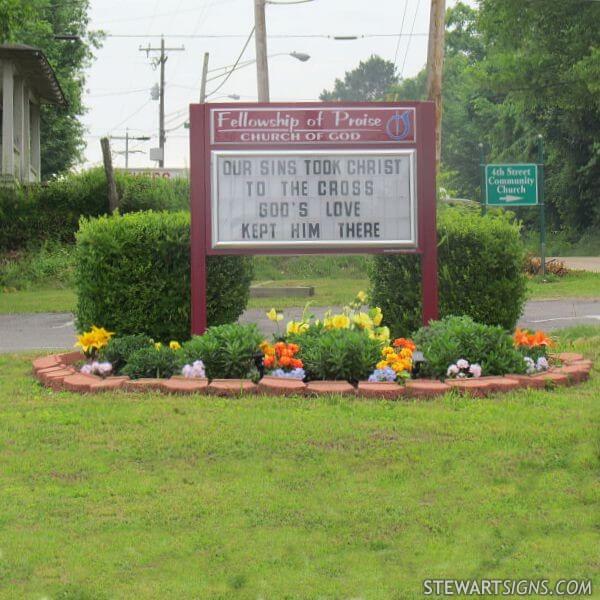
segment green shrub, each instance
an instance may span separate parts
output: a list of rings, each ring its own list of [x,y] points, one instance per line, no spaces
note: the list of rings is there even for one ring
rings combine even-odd
[[[161,346],[157,348],[153,345],[145,348],[141,348],[133,352],[129,357],[126,365],[121,369],[121,373],[128,376],[133,379],[144,378],[168,378],[179,371],[181,367],[181,352],[173,350],[167,346]]]
[[[524,373],[525,365],[522,354],[515,348],[512,336],[501,327],[477,323],[467,316],[451,316],[438,321],[432,321],[429,325],[418,330],[413,337],[418,349],[422,351],[426,360],[421,367],[420,374],[437,378],[446,376],[448,366],[462,358],[482,366],[482,375],[503,375],[509,373]]]
[[[110,362],[112,364],[114,373],[120,372],[121,370],[128,361],[132,354],[141,349],[146,349],[152,346],[154,340],[145,334],[134,334],[130,335],[112,337],[104,348],[100,352],[101,360]]]
[[[12,188],[0,188],[0,251],[22,249],[48,239],[72,244],[81,217],[94,217],[109,213],[106,177],[102,166],[58,178],[41,185],[35,185]],[[132,212],[149,209],[175,211],[189,208],[189,185],[187,179],[170,179],[135,176],[117,172],[116,179],[121,213]]]
[[[75,280],[78,293],[77,322],[79,330],[84,330],[93,325],[101,325],[120,335],[144,333],[158,341],[183,340],[190,338],[190,222],[188,213],[157,213],[150,211],[82,220],[77,239]],[[251,258],[234,256],[209,257],[207,267],[208,279],[207,318],[210,325],[235,321],[246,306],[252,274]]]
[[[252,378],[257,374],[254,358],[259,351],[259,345],[263,338],[255,324],[242,325],[238,324],[226,324],[208,328],[204,335],[194,337],[183,345],[182,349],[185,362],[190,364],[197,360],[203,360],[205,367],[207,378]]]
[[[443,208],[438,213],[438,257],[440,317],[455,314],[469,315],[478,322],[500,326],[512,330],[521,314],[526,294],[526,279],[522,271],[524,248],[519,236],[519,225],[509,220],[509,216],[498,212],[482,217],[477,210],[458,208]],[[407,335],[421,325],[422,310],[420,257],[414,255],[378,255],[373,258],[369,271],[371,283],[371,303],[382,308],[385,321],[395,335]]]
[[[300,345],[298,356],[303,362],[305,370],[309,379],[324,380],[345,380],[353,382],[366,379],[371,373],[380,358],[381,342],[369,338],[365,332],[356,330],[342,329],[322,330],[318,332],[315,332],[294,337],[294,342]]]
[[[170,179],[140,175],[135,176],[121,172],[117,172],[116,179],[120,199],[119,210],[121,214],[145,210],[152,210],[159,211],[163,210],[172,211],[189,210],[189,181],[184,178],[176,178]]]

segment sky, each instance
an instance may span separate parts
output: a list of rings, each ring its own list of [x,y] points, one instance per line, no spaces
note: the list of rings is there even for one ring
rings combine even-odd
[[[83,118],[86,130],[85,166],[101,164],[100,136],[124,136],[128,128],[130,136],[151,136],[151,141],[130,141],[129,167],[154,167],[158,164],[149,158],[149,148],[158,146],[158,101],[152,100],[150,90],[159,80],[159,71],[153,69],[152,60],[139,47],[160,47],[160,34],[164,35],[166,48],[186,48],[170,52],[166,67],[165,104],[167,139],[165,151],[165,166],[173,168],[187,167],[189,162],[188,130],[184,128],[189,103],[198,101],[204,52],[210,52],[209,70],[234,64],[254,24],[253,0],[91,0],[91,30],[104,30],[106,36],[87,75],[85,102],[88,111]],[[292,0],[276,0],[282,4],[266,4],[271,101],[317,100],[323,90],[332,88],[335,80],[373,54],[394,62],[401,77],[413,77],[426,63],[430,0],[321,0],[283,5]],[[228,95],[240,95],[240,101],[257,101],[255,64],[250,64],[233,73],[226,83],[209,98],[215,101],[232,101]],[[124,167],[124,141],[112,140],[114,166]],[[254,60],[255,48],[252,38],[240,62]],[[288,56],[293,51],[309,54],[311,58],[305,63]],[[343,41],[331,39],[341,35],[360,36],[357,40]],[[207,92],[211,93],[223,79],[208,81]],[[218,70],[209,74],[209,79],[224,72]]]

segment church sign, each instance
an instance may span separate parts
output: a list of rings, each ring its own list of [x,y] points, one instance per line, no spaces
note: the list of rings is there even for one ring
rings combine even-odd
[[[435,207],[435,156],[433,104],[425,103],[370,103],[218,104],[192,105],[190,112],[191,136],[192,284],[192,330],[197,334],[205,329],[206,255],[222,254],[413,253],[421,254],[423,269],[424,317],[428,320],[437,316],[437,285]]]

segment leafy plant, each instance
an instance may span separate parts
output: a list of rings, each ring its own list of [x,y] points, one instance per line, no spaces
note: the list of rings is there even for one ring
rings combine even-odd
[[[104,360],[112,364],[114,373],[120,372],[129,359],[132,354],[138,350],[145,348],[149,348],[153,342],[152,338],[144,334],[134,334],[111,338],[107,345],[101,350],[100,357]]]
[[[467,316],[451,316],[438,321],[432,321],[429,325],[418,330],[414,336],[417,348],[423,352],[426,361],[421,367],[421,372],[425,377],[429,376],[437,378],[446,377],[448,367],[461,358],[471,364],[475,363],[481,366],[483,375],[503,375],[509,373],[524,373],[525,366],[522,354],[515,348],[512,336],[501,327],[477,323]]]
[[[98,321],[120,335],[142,333],[161,341],[190,339],[190,214],[145,211],[122,216],[116,215],[96,219],[82,220],[77,242],[75,279],[78,293],[77,322],[80,329]],[[208,324],[216,325],[236,320],[246,306],[252,274],[251,258],[234,256],[209,257],[207,264],[208,291],[207,306]]]
[[[134,351],[129,357],[126,365],[121,369],[121,373],[128,376],[133,379],[146,377],[153,378],[167,378],[179,371],[181,364],[181,352],[174,350],[167,346],[158,345],[156,346],[152,345]]]
[[[208,378],[250,378],[256,374],[255,358],[258,352],[262,337],[255,324],[242,325],[238,324],[227,324],[208,328],[204,335],[195,337],[183,344],[182,351],[186,363],[192,363],[197,360],[202,360],[205,366],[206,374]]]
[[[368,334],[363,331],[346,329],[323,329],[318,333],[303,334],[295,338],[301,344],[298,356],[303,362],[309,379],[332,380],[346,380],[354,382],[368,378],[379,358],[382,345],[380,341],[370,338]]]

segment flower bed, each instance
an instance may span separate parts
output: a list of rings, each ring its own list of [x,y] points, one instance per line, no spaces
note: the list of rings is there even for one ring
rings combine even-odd
[[[177,394],[208,394],[232,396],[248,393],[259,393],[281,395],[313,395],[334,394],[355,395],[366,398],[398,399],[405,398],[429,398],[441,395],[454,389],[479,397],[520,388],[543,389],[553,385],[567,385],[580,383],[588,379],[592,363],[579,354],[561,353],[551,357],[563,363],[561,367],[552,367],[546,372],[533,375],[511,374],[500,377],[485,377],[444,382],[432,379],[410,379],[402,386],[392,382],[373,382],[361,381],[355,386],[343,381],[314,381],[306,383],[300,380],[265,376],[256,384],[248,380],[191,378],[176,375],[169,378],[148,378],[132,379],[126,376],[101,376],[81,373],[76,365],[86,358],[81,352],[69,352],[37,358],[32,362],[35,375],[42,384],[56,391],[60,390],[87,393],[121,390],[128,392],[150,391]]]
[[[273,308],[267,315],[278,325],[273,340],[264,340],[255,325],[225,325],[209,328],[205,334],[182,343],[173,340],[167,343],[156,342],[145,335],[117,336],[101,327],[95,327],[79,336],[76,345],[82,350],[34,360],[34,369],[40,381],[51,388],[90,393],[119,389],[127,391],[158,391],[183,394],[202,393],[229,396],[257,393],[284,395],[310,395],[337,394],[390,399],[431,397],[453,391],[476,397],[523,388],[539,388],[577,383],[588,379],[592,364],[579,355],[567,353],[552,355],[547,352],[554,342],[542,332],[533,333],[517,329],[512,337],[502,329],[476,323],[468,317],[448,317],[416,332],[413,339],[402,338],[390,339],[390,332],[382,323],[383,316],[379,308],[365,309],[366,296],[361,293],[337,315],[327,313],[321,322],[305,311],[300,321],[290,321],[282,332],[279,325],[284,316]]]

